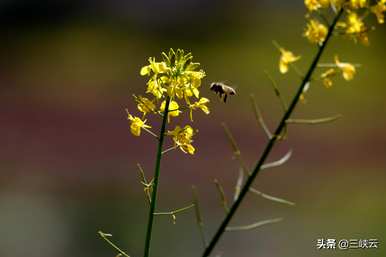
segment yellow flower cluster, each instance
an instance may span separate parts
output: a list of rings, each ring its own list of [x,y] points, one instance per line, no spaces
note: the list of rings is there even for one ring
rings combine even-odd
[[[376,4],[370,7],[370,11],[375,14],[379,24],[383,24],[384,22],[384,12],[386,12],[386,0],[379,0]]]
[[[384,13],[386,10],[386,0],[378,0],[374,1],[366,0],[305,0],[304,2],[306,7],[309,12],[309,16],[315,14],[307,26],[304,34],[311,42],[320,44],[327,33],[327,27],[316,19],[321,18],[325,21],[324,17],[323,9],[331,9],[335,11],[342,6],[345,10],[346,15],[345,20],[338,23],[338,27],[341,29],[340,33],[345,35],[352,39],[356,42],[360,42],[365,45],[369,45],[368,32],[369,30],[365,23],[365,20],[372,12],[375,16],[379,24],[384,23]]]
[[[168,135],[171,136],[176,146],[178,146],[183,152],[191,154],[194,154],[195,150],[191,143],[193,142],[192,138],[194,134],[194,131],[192,127],[188,125],[187,125],[183,128],[178,127],[180,126],[176,126],[174,130],[168,132]]]
[[[333,35],[343,35],[355,41],[353,42],[359,42],[365,45],[369,45],[369,38],[368,34],[370,30],[366,19],[371,15],[375,15],[376,20],[380,24],[384,23],[384,14],[386,11],[386,0],[303,0],[307,11],[307,23],[303,35],[310,43],[321,46],[329,33],[329,27],[332,21],[328,19],[331,12],[337,13],[343,7],[343,15],[336,25]],[[326,88],[330,88],[333,84],[333,78],[340,73],[345,81],[351,81],[356,73],[356,66],[348,62],[341,62],[336,55],[333,63],[328,63],[320,66],[327,68],[319,75],[322,83]],[[300,59],[300,55],[296,55],[292,52],[281,47],[276,44],[280,52],[279,71],[283,74],[288,72],[290,65],[297,67],[292,64]],[[294,70],[298,73],[300,71]],[[304,91],[302,97],[304,98]]]
[[[328,30],[326,26],[318,21],[319,20],[311,19],[307,25],[305,30],[304,35],[311,43],[315,43],[319,44],[319,45],[323,43],[327,35]]]
[[[169,101],[167,113],[167,119],[170,123],[172,118],[179,116],[185,110],[189,112],[190,121],[193,121],[193,111],[198,109],[202,110],[205,114],[209,114],[208,99],[200,96],[200,91],[201,81],[205,76],[205,72],[199,68],[200,64],[192,61],[193,57],[191,53],[185,53],[182,49],[175,50],[171,49],[168,53],[162,52],[162,61],[158,62],[153,58],[149,58],[149,64],[141,68],[140,75],[149,77],[146,91],[148,97],[134,95],[138,110],[142,113],[142,118],[136,117],[128,113],[128,117],[131,133],[136,136],[140,136],[142,129],[153,135],[156,135],[148,129],[152,127],[147,125],[145,118],[147,114],[153,114],[162,116],[165,111],[167,101]],[[181,149],[184,153],[194,154],[195,148],[192,146],[194,131],[190,125],[187,125],[183,128],[176,126],[174,130],[165,133],[173,139],[175,147]]]
[[[344,62],[340,62],[337,55],[336,57],[335,55],[335,64],[332,66],[335,66],[334,68],[329,68],[320,75],[320,77],[322,80],[323,84],[326,88],[330,88],[333,84],[332,78],[339,72],[341,73],[344,80],[349,81],[353,79],[356,72],[356,69],[354,65],[350,63]]]

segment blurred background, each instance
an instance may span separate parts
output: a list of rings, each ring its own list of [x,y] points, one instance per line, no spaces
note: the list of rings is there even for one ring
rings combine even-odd
[[[284,96],[289,100],[300,82],[294,73],[283,76],[278,73],[278,52],[272,44],[273,40],[301,55],[300,68],[305,71],[316,50],[301,36],[305,22],[303,1],[260,1],[150,0],[146,1],[56,0],[35,1],[3,0],[0,4],[0,140],[0,257],[88,257],[115,256],[115,252],[96,235],[98,230],[114,234],[113,240],[134,257],[142,255],[148,209],[135,163],[141,163],[148,177],[152,177],[156,146],[154,139],[145,134],[138,139],[130,134],[125,109],[136,112],[131,94],[144,94],[146,78],[140,77],[139,71],[151,55],[159,58],[161,52],[173,47],[190,50],[206,72],[201,94],[211,99],[211,116],[196,112],[194,126],[200,130],[194,142],[198,153],[189,157],[178,150],[166,155],[162,164],[158,210],[165,211],[188,205],[192,200],[191,185],[197,186],[203,212],[207,237],[213,234],[224,214],[212,179],[219,178],[230,201],[238,172],[238,167],[220,124],[225,121],[232,131],[249,166],[253,166],[267,140],[256,124],[248,96],[254,94],[270,127],[274,129],[281,114],[280,105],[262,70],[267,70],[275,77]],[[325,62],[331,62],[337,52],[341,60],[362,64],[355,79],[351,83],[338,79],[330,90],[315,82],[307,95],[307,102],[298,106],[295,116],[299,118],[320,118],[340,113],[344,116],[336,122],[317,126],[297,125],[289,128],[289,138],[274,149],[271,159],[276,160],[293,148],[293,156],[285,166],[261,172],[254,186],[264,192],[296,202],[296,207],[290,207],[249,195],[231,224],[242,225],[269,218],[284,217],[282,222],[262,227],[251,231],[226,233],[212,255],[248,257],[253,256],[385,256],[386,224],[385,188],[386,170],[385,65],[385,25],[370,33],[371,47],[361,46],[346,39],[334,38],[323,56]],[[168,216],[156,217],[152,256],[200,256],[202,248],[192,210],[177,216],[176,225]],[[316,251],[317,238],[356,239],[376,238],[381,242],[378,250]],[[239,94],[223,104],[208,88],[211,81],[224,81],[236,87]]]

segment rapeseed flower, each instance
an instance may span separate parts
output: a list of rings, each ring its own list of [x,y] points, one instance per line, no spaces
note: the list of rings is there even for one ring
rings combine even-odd
[[[328,30],[326,26],[318,21],[314,19],[311,19],[308,24],[307,23],[306,29],[303,35],[308,39],[311,43],[322,44],[327,35]]]
[[[193,120],[193,110],[200,109],[206,114],[209,114],[210,112],[208,107],[207,106],[208,103],[210,102],[209,99],[205,98],[200,98],[198,101],[190,105],[189,104],[190,114],[190,118],[192,122]]]
[[[332,87],[333,83],[332,79],[331,78],[336,75],[336,70],[333,68],[331,68],[322,73],[320,77],[321,77],[323,84],[326,88],[328,88]]]
[[[135,136],[140,136],[141,132],[141,129],[144,129],[151,128],[151,126],[145,124],[147,120],[142,120],[141,118],[133,116],[129,113],[128,114],[128,119],[131,123],[130,128],[131,133]]]
[[[340,62],[337,55],[336,57],[335,55],[335,62],[337,67],[341,70],[343,78],[348,81],[352,80],[356,72],[356,69],[354,65],[350,63],[344,62]]]
[[[375,5],[370,8],[371,12],[375,14],[378,22],[379,24],[383,24],[384,22],[384,13],[386,10],[386,0],[379,0]]]
[[[138,110],[142,113],[142,118],[136,117],[128,113],[128,118],[130,122],[130,129],[132,134],[139,137],[142,129],[156,137],[159,137],[150,130],[151,126],[146,124],[145,116],[149,114],[153,114],[162,116],[163,113],[167,113],[167,123],[171,122],[171,118],[179,117],[185,110],[189,112],[189,117],[193,122],[193,111],[200,109],[206,114],[210,113],[208,106],[209,99],[200,96],[200,89],[202,80],[205,76],[205,72],[200,68],[200,64],[193,61],[193,57],[191,53],[187,53],[180,49],[176,50],[171,49],[168,53],[163,52],[161,61],[157,61],[154,57],[148,58],[149,63],[140,69],[140,75],[149,77],[146,89],[147,96],[134,95]],[[165,134],[171,136],[176,147],[187,153],[191,154],[195,153],[195,149],[191,144],[194,131],[190,125],[186,125],[183,129],[179,125],[172,131]],[[165,110],[167,101],[169,101],[168,110]]]
[[[283,48],[279,48],[281,55],[279,63],[279,68],[280,72],[284,74],[288,72],[289,68],[289,64],[295,62],[301,58],[300,56],[296,56],[290,51],[286,50]]]
[[[171,100],[169,104],[168,119],[169,123],[170,121],[170,117],[177,117],[182,112],[179,110],[179,106],[177,102],[172,100]],[[160,108],[160,112],[164,112],[165,109],[166,101],[163,101],[161,104]]]
[[[137,109],[141,112],[142,112],[144,116],[148,113],[154,113],[156,109],[156,107],[154,103],[154,100],[151,100],[146,97],[140,96],[135,96],[134,94],[134,98],[137,103]]]
[[[366,0],[350,0],[349,3],[350,7],[354,9],[357,9],[366,7],[368,5],[368,1]]]
[[[193,142],[192,138],[194,134],[194,131],[192,127],[188,125],[187,125],[183,128],[179,127],[181,126],[176,126],[174,130],[172,131],[168,131],[168,135],[171,136],[176,146],[185,153],[194,154],[195,150],[195,149],[191,143]]]
[[[329,6],[330,2],[329,0],[305,0],[304,3],[308,10],[311,11],[315,11],[321,8],[325,8]]]

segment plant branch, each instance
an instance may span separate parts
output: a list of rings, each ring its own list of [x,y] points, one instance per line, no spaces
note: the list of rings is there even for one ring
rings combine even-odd
[[[228,227],[227,226],[226,231],[240,231],[251,230],[267,224],[270,224],[279,222],[283,220],[283,218],[277,218],[273,219],[263,220],[252,224],[241,226]]]
[[[214,182],[218,191],[218,192],[220,196],[221,205],[223,206],[225,212],[228,213],[229,211],[229,209],[225,194],[225,193],[222,186],[218,180],[216,179],[215,178]]]
[[[142,180],[141,182],[144,187],[144,192],[146,196],[146,198],[149,204],[151,203],[151,194],[153,181],[148,182],[146,178],[145,173],[142,167],[138,162],[137,165],[137,166],[140,172],[141,180]]]
[[[165,154],[169,152],[178,148],[178,146],[176,145],[171,147],[170,147],[166,149],[161,153],[164,154]]]
[[[194,204],[190,204],[190,205],[177,209],[171,211],[161,212],[155,212],[154,215],[174,215],[178,213],[182,212],[194,207]]]
[[[269,195],[262,192],[252,187],[250,188],[250,192],[251,192],[262,197],[262,198],[279,203],[285,204],[293,206],[295,205],[295,203],[284,199]]]
[[[286,155],[285,155],[281,158],[278,160],[273,162],[267,163],[261,166],[261,170],[262,170],[266,169],[280,166],[287,162],[290,158],[292,154],[292,150],[291,150],[289,151],[288,151]]]
[[[157,154],[155,166],[155,171],[152,191],[148,221],[146,236],[145,242],[144,257],[148,257],[150,253],[151,241],[153,224],[154,214],[156,206],[157,200],[157,194],[158,184],[160,173],[160,167],[162,155],[162,150],[165,134],[170,100],[168,95],[166,99],[165,107],[162,119],[162,123],[160,131],[157,150]]]
[[[208,257],[220,239],[232,218],[238,209],[244,198],[248,192],[260,170],[270,153],[286,125],[286,122],[289,118],[294,110],[303,92],[303,90],[306,85],[311,79],[313,73],[317,65],[332,34],[339,19],[343,12],[343,8],[341,8],[337,14],[328,30],[325,40],[319,48],[313,60],[296,93],[289,107],[279,123],[272,138],[268,142],[263,152],[252,173],[251,173],[241,191],[239,196],[232,206],[216,232],[208,246],[203,253],[202,257]]]
[[[243,184],[244,178],[244,172],[242,168],[240,168],[239,171],[239,175],[236,182],[234,195],[233,200],[234,201],[236,201],[239,195]]]
[[[199,229],[201,240],[204,248],[204,250],[207,245],[206,239],[204,231],[204,225],[202,216],[201,212],[198,198],[197,193],[196,187],[192,185],[193,199],[195,209],[195,213],[197,225]]]
[[[289,119],[285,122],[288,124],[305,124],[314,125],[324,123],[332,122],[342,117],[342,115],[341,114],[337,114],[337,115],[329,117],[316,119]]]
[[[270,81],[274,91],[275,95],[278,97],[282,107],[284,113],[286,112],[288,107],[286,102],[282,96],[280,91],[276,82],[269,72],[265,70],[264,71],[264,72],[267,77]]]
[[[250,95],[251,102],[255,116],[256,119],[264,131],[268,139],[268,140],[272,138],[272,134],[269,129],[265,122],[260,109],[256,102],[255,97],[252,95]]]
[[[126,257],[131,257],[122,250],[115,244],[109,239],[107,238],[112,236],[113,235],[104,233],[102,231],[98,231],[98,234],[111,246],[116,250],[122,255]]]
[[[223,128],[232,148],[234,157],[238,160],[244,173],[247,175],[249,171],[244,161],[241,156],[241,152],[239,147],[238,147],[237,143],[228,127],[227,127],[226,123],[222,123]]]

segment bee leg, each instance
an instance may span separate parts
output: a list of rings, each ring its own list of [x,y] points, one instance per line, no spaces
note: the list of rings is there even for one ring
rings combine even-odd
[[[227,97],[229,95],[225,94],[224,95],[224,100],[223,98],[224,102],[225,103],[226,103]]]

